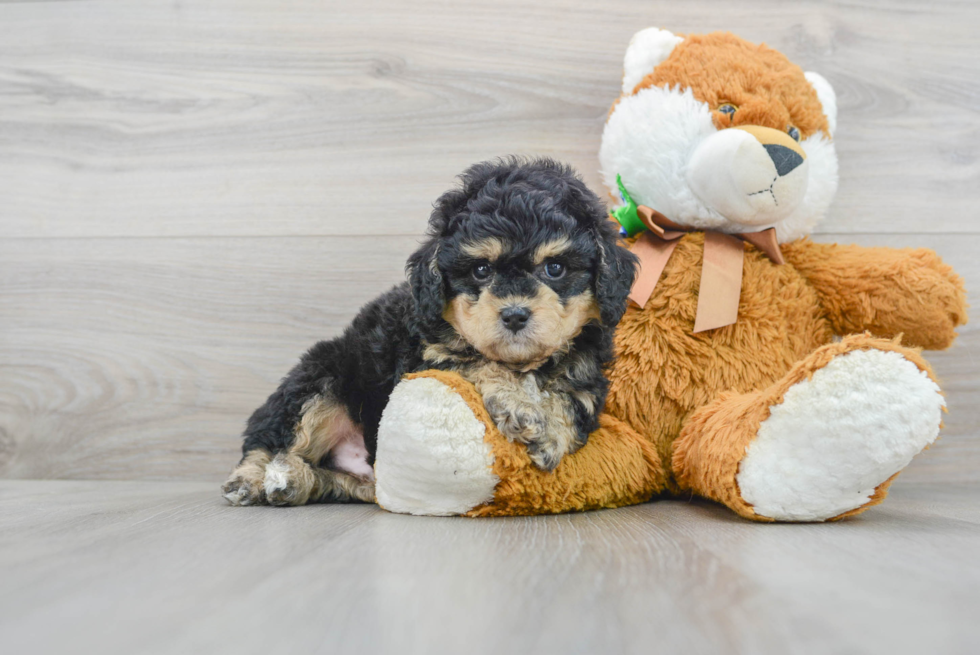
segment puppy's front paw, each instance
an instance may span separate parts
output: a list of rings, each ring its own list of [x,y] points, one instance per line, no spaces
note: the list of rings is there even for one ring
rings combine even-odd
[[[232,472],[228,479],[222,486],[222,495],[231,504],[237,506],[243,506],[265,504],[266,500],[264,488],[265,468],[270,458],[269,452],[261,449],[256,449],[247,453],[239,464]]]
[[[529,443],[527,447],[529,456],[533,463],[540,469],[547,472],[553,471],[559,464],[566,452],[556,441],[548,439],[544,439],[536,442]]]
[[[521,443],[529,443],[538,439],[544,434],[546,422],[545,416],[537,407],[526,402],[500,396],[484,397],[484,404],[488,412],[501,433],[511,441],[517,441]]]
[[[265,503],[265,496],[262,479],[255,479],[246,475],[240,475],[236,470],[222,486],[222,495],[231,504],[237,506],[259,505]]]
[[[268,503],[272,505],[283,506],[294,506],[306,504],[310,497],[316,483],[315,475],[307,462],[295,454],[279,453],[267,466],[265,471],[264,490]]]
[[[579,434],[574,427],[561,421],[551,421],[548,426],[547,432],[538,439],[528,443],[528,450],[531,460],[538,468],[549,472],[555,470],[564,456],[572,454],[582,447],[588,438],[588,434]]]

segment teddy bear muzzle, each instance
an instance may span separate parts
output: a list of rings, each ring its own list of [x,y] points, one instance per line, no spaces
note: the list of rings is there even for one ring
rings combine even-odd
[[[721,130],[702,141],[697,147],[689,162],[687,177],[691,188],[700,200],[731,222],[747,226],[773,225],[787,217],[799,206],[806,193],[809,175],[806,154],[801,145],[786,133],[772,128],[757,126],[739,126]]]

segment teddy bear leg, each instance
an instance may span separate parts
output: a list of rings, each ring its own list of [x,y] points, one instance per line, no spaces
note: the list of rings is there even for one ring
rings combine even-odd
[[[680,485],[706,497],[723,503],[743,517],[763,521],[820,521],[844,518],[881,502],[892,479],[923,449],[937,439],[945,402],[926,362],[914,351],[893,342],[856,334],[816,350],[770,388],[747,394],[724,394],[692,415],[674,445],[673,468]]]
[[[643,502],[664,489],[667,477],[655,447],[624,423],[608,415],[599,415],[599,426],[584,447],[564,457],[554,471],[543,471],[531,461],[526,445],[508,440],[496,427],[475,387],[453,372],[427,371],[406,376],[395,388],[384,411],[379,428],[375,466],[377,502],[391,512],[432,515],[462,514],[473,517],[545,514],[623,506]]]
[[[491,446],[485,441],[485,425],[456,390],[438,379],[420,377],[401,381],[395,388],[383,413],[379,433],[375,466],[377,503],[388,511],[422,515],[452,515],[461,514],[493,499],[496,486],[499,480],[492,470],[494,459]]]

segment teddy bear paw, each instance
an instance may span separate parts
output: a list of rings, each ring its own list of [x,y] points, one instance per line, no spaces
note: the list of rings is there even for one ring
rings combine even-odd
[[[402,380],[395,388],[384,411],[379,429],[375,469],[377,502],[385,509],[392,512],[425,515],[446,515],[461,514],[492,499],[499,479],[492,472],[493,456],[490,446],[484,440],[486,429],[484,424],[456,391],[439,380],[428,378]]]
[[[914,456],[937,438],[945,403],[939,387],[927,374],[897,352],[869,349],[840,354],[823,367],[788,389],[780,404],[772,406],[769,417],[763,421],[739,466],[737,481],[742,498],[761,516],[786,521],[820,521],[838,517],[873,503],[877,488],[907,466]]]

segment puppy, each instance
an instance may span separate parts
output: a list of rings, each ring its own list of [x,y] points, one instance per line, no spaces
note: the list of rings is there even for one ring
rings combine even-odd
[[[474,165],[461,175],[461,185],[438,198],[430,218],[427,241],[407,261],[408,280],[365,306],[340,337],[314,345],[250,419],[244,433],[243,458],[222,489],[231,504],[299,505],[312,502],[374,501],[373,463],[380,416],[396,383],[406,373],[433,368],[456,371],[477,386],[489,413],[504,436],[526,444],[532,461],[549,472],[567,455],[584,445],[605,402],[608,384],[603,372],[612,359],[612,331],[624,312],[636,269],[635,257],[617,244],[617,232],[600,200],[565,165],[546,159],[528,161],[514,158]]]

